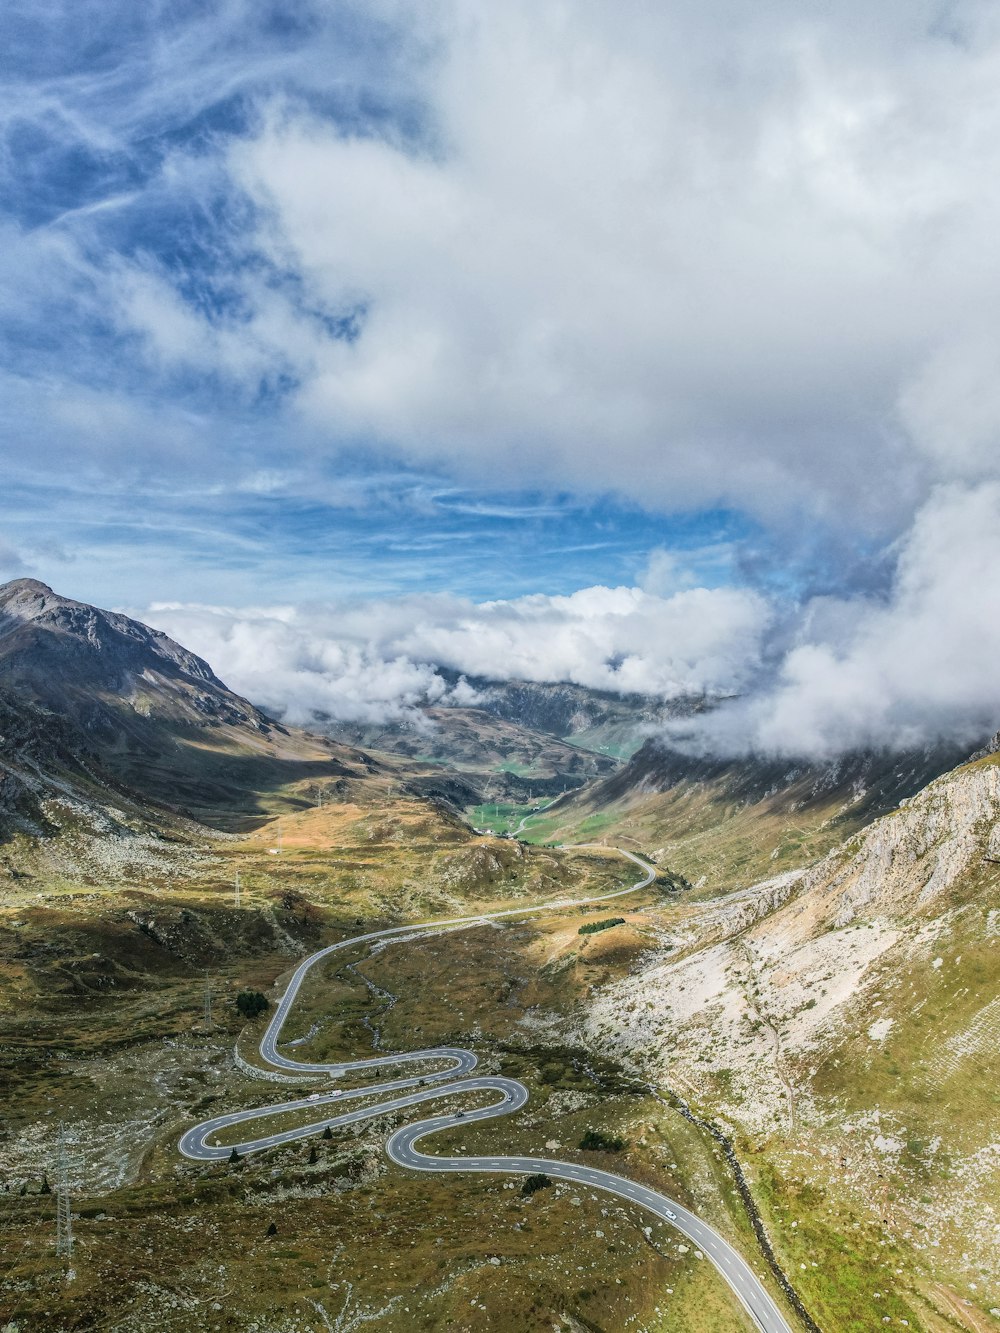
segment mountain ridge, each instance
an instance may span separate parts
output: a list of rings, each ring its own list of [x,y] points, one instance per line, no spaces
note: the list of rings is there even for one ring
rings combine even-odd
[[[164,634],[124,615],[61,596],[39,580],[21,579],[0,586],[0,685],[11,707],[33,717],[40,739],[37,793],[67,781],[87,809],[93,805],[95,782],[100,806],[106,787],[148,809],[153,821],[180,816],[220,830],[263,817],[279,791],[296,781],[323,783],[359,780],[381,768],[378,762],[349,748],[279,723],[223,683],[208,663]],[[36,799],[26,795],[35,780],[24,766],[24,736],[15,747],[9,725],[1,753],[9,783],[20,782],[30,824],[43,828]],[[84,753],[97,762],[100,771],[93,783],[84,775]]]
[[[19,579],[0,586],[0,679],[43,705],[65,710],[68,702],[83,691],[127,697],[145,702],[154,713],[164,709],[164,699],[156,699],[156,685],[165,680],[188,693],[190,721],[227,721],[250,725],[261,731],[281,725],[227,688],[207,662],[163,633],[129,617],[62,596],[36,579]],[[86,718],[90,726],[101,724],[97,709]]]

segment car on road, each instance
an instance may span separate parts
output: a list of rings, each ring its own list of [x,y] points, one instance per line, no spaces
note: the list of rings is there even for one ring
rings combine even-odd
[[[456,1118],[464,1118],[466,1112],[460,1110],[455,1113]]]
[[[668,1219],[672,1220],[676,1220],[676,1214],[672,1211],[668,1209],[664,1209],[664,1214]]]
[[[319,1100],[320,1095],[317,1091],[316,1093],[309,1094],[307,1100],[311,1101],[315,1101]]]

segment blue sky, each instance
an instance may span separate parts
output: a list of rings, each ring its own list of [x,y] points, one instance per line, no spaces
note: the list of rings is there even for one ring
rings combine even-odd
[[[4,224],[29,266],[11,265],[1,328],[9,390],[4,435],[7,480],[0,505],[8,573],[37,572],[78,596],[115,603],[198,596],[239,603],[268,589],[273,597],[444,589],[482,598],[536,591],[566,592],[599,580],[634,581],[665,534],[687,548],[715,545],[743,528],[733,515],[712,513],[671,524],[634,506],[552,490],[464,488],[442,472],[413,469],[375,443],[329,435],[327,460],[299,447],[281,413],[294,379],[277,371],[237,385],[213,373],[151,365],[136,334],[109,315],[106,295],[125,264],[164,275],[200,311],[239,312],[241,276],[251,273],[290,289],[299,307],[309,307],[309,294],[295,273],[278,271],[253,247],[253,209],[219,167],[228,144],[252,133],[269,99],[289,96],[344,132],[375,136],[387,129],[425,143],[428,132],[421,104],[391,72],[397,41],[387,27],[340,6],[310,15],[309,6],[141,6],[102,4],[14,6],[7,34],[9,79],[3,169]],[[695,562],[708,578],[719,578],[715,551]],[[319,309],[335,336],[349,336],[349,326]],[[39,400],[56,403],[63,411],[39,412]]]
[[[822,683],[855,670],[885,702],[867,731],[898,737],[938,726],[938,666],[905,683],[872,659],[873,617],[890,615],[903,641],[945,579],[945,561],[913,583],[930,524],[966,506],[965,541],[980,541],[1000,472],[997,225],[995,88],[1000,22],[979,0],[894,0],[876,10],[852,0],[811,13],[789,0],[626,8],[602,0],[400,5],[394,0],[124,4],[123,0],[11,0],[5,10],[5,74],[0,99],[0,454],[0,577],[32,574],[87,600],[142,609],[163,602],[246,608],[455,596],[455,607],[622,586],[668,602],[699,588],[717,594],[677,627],[679,683],[720,682],[720,660],[769,701],[755,735],[817,731],[810,711],[855,713]],[[971,732],[995,706],[989,691],[969,685],[962,723]],[[980,624],[988,612],[980,590],[955,612]],[[786,690],[805,692],[787,726],[778,718]],[[718,645],[755,624],[743,657]],[[581,599],[570,616],[619,614]]]
[[[8,573],[29,569],[91,599],[117,602],[198,595],[238,602],[267,589],[286,597],[425,589],[458,591],[478,599],[638,580],[653,549],[666,545],[684,554],[692,576],[712,584],[740,576],[734,544],[747,543],[745,574],[767,546],[759,522],[734,506],[724,486],[701,488],[704,503],[672,505],[659,483],[649,501],[617,468],[607,423],[578,445],[583,454],[604,451],[605,472],[582,483],[577,469],[545,465],[543,443],[531,475],[531,422],[519,425],[517,445],[484,419],[483,441],[457,445],[479,455],[471,470],[454,457],[455,443],[414,449],[384,427],[304,416],[294,406],[309,372],[274,338],[245,373],[155,353],[148,330],[125,309],[129,282],[152,280],[200,318],[241,336],[262,289],[276,295],[320,342],[364,339],[367,307],[378,297],[362,290],[339,302],[310,287],[306,263],[278,257],[259,234],[262,204],[233,176],[231,153],[258,138],[277,105],[337,136],[418,157],[442,152],[440,116],[428,87],[437,32],[392,23],[392,11],[327,5],[119,5],[102,3],[13,5],[9,13],[2,226],[10,241],[1,327],[6,387],[3,425],[7,478],[0,510]]]

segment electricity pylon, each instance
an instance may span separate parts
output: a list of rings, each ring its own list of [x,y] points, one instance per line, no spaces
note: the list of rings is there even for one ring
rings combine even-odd
[[[56,1254],[65,1257],[71,1264],[73,1243],[71,1201],[69,1187],[69,1169],[64,1127],[60,1122],[58,1145],[56,1200]]]

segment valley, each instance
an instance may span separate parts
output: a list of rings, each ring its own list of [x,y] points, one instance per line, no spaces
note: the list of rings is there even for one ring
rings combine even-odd
[[[0,1071],[5,1091],[0,1143],[0,1327],[7,1333],[164,1330],[533,1329],[715,1333],[757,1328],[689,1234],[571,1176],[526,1193],[523,1174],[414,1171],[385,1155],[385,1141],[427,1113],[444,1118],[427,1151],[455,1157],[545,1159],[648,1187],[714,1229],[764,1283],[789,1326],[856,1333],[888,1325],[938,1332],[1000,1328],[996,1022],[1000,905],[1000,754],[865,757],[837,772],[691,767],[647,747],[576,792],[481,798],[498,750],[467,768],[282,727],[211,681],[180,650],[109,621],[130,650],[104,670],[103,624],[44,590],[17,588],[13,599],[37,635],[30,652],[19,628],[4,694],[0,930]],[[328,1080],[262,1060],[258,1047],[297,965],[332,944],[343,948],[306,972],[281,1032],[285,1060],[342,1067],[336,1083],[365,1119],[301,1137],[229,1159],[246,1134],[220,1130],[221,1153],[186,1161],[176,1143],[203,1121],[254,1112],[254,1137],[315,1125]],[[420,1108],[378,1109],[377,1084],[394,1081],[387,1055],[442,1048],[474,1052],[482,1090],[454,1082],[430,1055],[398,1077],[424,1079]],[[31,685],[39,637],[45,653],[98,654],[70,708]],[[75,1217],[72,1274],[54,1248],[61,1129]],[[654,881],[605,905],[578,901],[628,890],[636,876],[615,846],[653,856]],[[528,1101],[511,1115],[479,1119],[496,1089],[524,1087]],[[150,695],[134,686],[155,648],[161,674]],[[216,702],[197,722],[187,710],[192,690],[206,688]],[[250,991],[268,1003],[261,1017],[244,1018],[235,998]],[[350,944],[356,935],[402,930],[402,944]],[[419,923],[470,916],[468,929],[427,932]],[[259,1118],[259,1107],[289,1101],[301,1109]],[[607,840],[607,848],[545,844]]]

